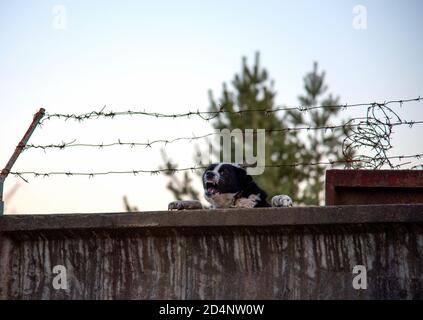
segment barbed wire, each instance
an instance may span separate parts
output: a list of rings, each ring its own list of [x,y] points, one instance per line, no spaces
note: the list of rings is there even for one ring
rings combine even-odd
[[[285,107],[268,110],[262,109],[252,109],[236,111],[230,111],[221,109],[217,111],[191,112],[172,114],[150,113],[143,111],[106,112],[102,110],[79,115],[73,114],[46,114],[41,122],[55,118],[73,119],[81,121],[96,118],[111,118],[122,115],[138,115],[153,116],[159,118],[168,118],[189,117],[194,115],[202,117],[207,121],[223,113],[237,114],[241,115],[248,112],[261,112],[270,113],[284,110],[288,111],[297,110],[302,112],[320,108],[339,108],[343,109],[361,106],[367,106],[366,116],[353,118],[339,125],[316,126],[298,126],[283,128],[268,128],[264,129],[267,134],[282,132],[297,131],[337,130],[342,129],[346,135],[342,145],[343,160],[328,160],[319,162],[273,163],[263,166],[267,168],[272,168],[306,166],[324,166],[342,164],[347,168],[366,168],[379,169],[386,165],[392,168],[400,168],[413,162],[394,164],[391,160],[420,159],[423,154],[389,156],[388,153],[392,148],[391,140],[394,127],[407,125],[411,128],[416,124],[423,124],[423,120],[411,121],[404,120],[388,105],[412,102],[419,102],[423,98],[419,98],[386,101],[382,103],[363,103],[347,105],[326,105],[307,107]],[[29,144],[25,147],[17,146],[23,150],[36,149],[62,149],[74,147],[89,147],[104,148],[118,145],[151,147],[155,144],[161,143],[165,145],[179,141],[192,141],[206,138],[216,135],[222,135],[222,131],[218,131],[198,136],[186,137],[179,137],[172,139],[160,139],[144,142],[125,142],[120,139],[116,142],[104,143],[77,143],[76,140],[54,144],[41,145]],[[23,176],[32,175],[36,177],[47,177],[60,175],[69,176],[85,176],[92,177],[100,175],[123,174],[135,174],[148,173],[153,175],[162,173],[171,174],[178,172],[203,170],[208,166],[196,165],[191,167],[179,168],[163,168],[152,170],[141,169],[120,171],[88,172],[56,171],[48,172],[22,171],[9,172],[13,175],[27,181]],[[365,155],[356,153],[362,148],[366,148]],[[417,168],[422,165],[414,165],[412,169]]]
[[[116,142],[104,143],[76,143],[76,139],[69,142],[63,142],[54,144],[40,145],[29,144],[24,147],[23,150],[34,149],[40,149],[44,150],[51,149],[58,149],[62,150],[66,148],[77,147],[92,147],[100,149],[115,146],[129,146],[131,147],[142,146],[147,148],[160,143],[166,145],[181,141],[187,141],[189,142],[223,134],[218,131],[216,132],[208,133],[203,135],[187,137],[179,137],[172,139],[161,139],[144,142],[125,142],[120,139]],[[410,128],[417,124],[423,124],[423,120],[411,121],[404,121],[400,119],[396,122],[383,123],[379,120],[373,117],[359,117],[357,118],[353,118],[346,122],[339,125],[311,127],[293,127],[274,129],[264,129],[266,134],[296,131],[315,131],[319,130],[330,131],[349,128],[352,129],[356,128],[361,131],[363,127],[379,126],[383,124],[393,127],[403,125],[408,125]],[[357,123],[353,123],[356,121],[360,121]],[[358,132],[354,131],[355,135]]]
[[[196,116],[207,121],[211,120],[217,117],[221,114],[231,114],[241,116],[246,113],[256,112],[263,113],[266,115],[282,111],[294,111],[305,112],[317,109],[338,109],[345,110],[350,108],[361,107],[365,106],[370,107],[374,105],[383,106],[387,106],[391,104],[401,104],[411,102],[420,102],[423,98],[419,97],[410,99],[393,100],[381,102],[373,102],[350,104],[326,105],[310,106],[279,107],[272,109],[248,109],[232,111],[230,110],[224,110],[221,106],[219,110],[213,111],[190,111],[182,113],[176,113],[170,114],[142,111],[134,111],[130,110],[124,111],[103,111],[107,107],[105,106],[99,111],[93,111],[81,114],[46,113],[39,123],[40,126],[46,121],[56,118],[67,120],[72,119],[78,121],[82,121],[91,119],[106,118],[114,118],[118,116],[133,116],[135,115],[159,118],[176,118]]]
[[[11,171],[10,174],[20,178],[27,182],[28,182],[23,176],[30,175],[36,178],[41,177],[47,178],[53,176],[88,176],[90,179],[96,176],[109,175],[132,174],[132,175],[145,174],[157,175],[161,173],[172,174],[179,172],[203,170],[207,168],[207,165],[199,165],[195,166],[180,168],[161,168],[153,170],[137,169],[121,171],[88,172],[57,171],[47,172],[25,171]],[[268,164],[263,166],[257,165],[255,167],[275,168],[286,167],[311,166],[320,165],[333,166],[337,164],[346,164],[350,165],[354,163],[360,163],[364,168],[367,165],[373,166],[373,162],[386,158],[384,156],[379,159],[368,156],[361,156],[347,160],[330,160],[318,162],[311,162],[307,163],[301,162],[286,164],[288,163],[274,164]],[[407,159],[423,159],[423,153],[419,154],[409,155],[400,155],[387,157],[391,160],[396,159],[400,161]],[[395,166],[398,168],[411,162],[409,162]]]
[[[392,163],[388,153],[393,147],[391,143],[392,139],[393,127],[403,124],[407,124],[411,127],[416,123],[420,123],[421,121],[414,122],[412,121],[403,121],[398,114],[393,109],[386,105],[379,105],[373,104],[367,108],[366,118],[372,120],[359,123],[357,126],[349,126],[349,132],[343,141],[342,150],[344,157],[354,153],[357,150],[364,147],[367,154],[373,154],[372,158],[377,160],[371,161],[371,169],[379,169],[385,165],[387,165],[391,168],[397,167]],[[353,165],[352,168],[357,167]]]

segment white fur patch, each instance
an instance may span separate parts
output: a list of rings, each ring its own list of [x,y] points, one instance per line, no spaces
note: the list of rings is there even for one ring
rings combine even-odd
[[[212,204],[213,208],[228,208],[232,206],[234,201],[234,197],[237,193],[225,193],[221,194],[220,192],[209,197],[205,195],[206,200],[210,202]]]
[[[254,208],[258,201],[260,201],[260,196],[258,195],[252,194],[247,198],[240,198],[235,201],[234,207],[239,208]]]
[[[289,196],[285,195],[276,195],[271,199],[271,203],[272,207],[292,207],[293,203],[291,198]]]

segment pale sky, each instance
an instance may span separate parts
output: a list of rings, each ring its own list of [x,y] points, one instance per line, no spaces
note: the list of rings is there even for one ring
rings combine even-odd
[[[312,67],[313,61],[318,61],[321,69],[326,71],[330,92],[340,96],[342,103],[368,102],[412,98],[423,95],[423,36],[422,1],[141,1],[82,1],[0,0],[0,167],[4,166],[31,121],[33,115],[41,106],[51,113],[83,113],[101,109],[123,111],[129,109],[169,113],[208,109],[208,88],[218,97],[223,82],[229,82],[240,68],[242,55],[252,62],[256,51],[260,51],[262,63],[275,81],[278,105],[298,105],[297,96],[302,93],[302,78]],[[5,196],[18,184],[20,184],[10,202],[6,203],[6,213],[78,213],[123,211],[122,196],[127,195],[131,203],[141,210],[165,210],[172,196],[166,189],[167,177],[142,174],[137,176],[67,177],[35,178],[28,176],[29,184],[11,175],[5,182]],[[52,120],[34,132],[30,142],[36,145],[76,140],[81,143],[114,142],[118,140],[143,142],[160,138],[171,139],[180,136],[200,135],[212,131],[211,125],[198,119],[165,120],[140,117],[124,117],[113,120],[94,120],[81,123]],[[149,149],[120,147],[101,150],[80,148],[57,151],[28,150],[23,153],[14,167],[13,171],[98,171],[144,169],[154,170],[161,164],[160,145]],[[394,154],[408,154],[423,153],[422,132],[422,126],[398,130],[394,138]],[[194,143],[181,142],[165,148],[169,155],[182,166],[191,166],[193,162]],[[363,5],[367,10],[367,29],[357,31],[353,26],[353,7]],[[423,120],[422,103],[403,106],[399,111],[406,120]],[[346,111],[342,117],[363,115],[365,110]],[[58,24],[58,14],[64,12],[66,25]]]

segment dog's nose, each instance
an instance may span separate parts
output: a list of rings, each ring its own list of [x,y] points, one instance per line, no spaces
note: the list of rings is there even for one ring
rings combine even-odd
[[[210,171],[207,171],[205,175],[206,179],[213,179],[215,175],[215,173]]]

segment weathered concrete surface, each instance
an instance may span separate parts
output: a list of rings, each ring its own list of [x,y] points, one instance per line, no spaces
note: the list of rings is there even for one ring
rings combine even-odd
[[[203,211],[86,215],[56,215],[50,216],[28,215],[0,217],[0,298],[5,299],[266,299],[423,299],[423,205],[387,205],[383,206],[356,206]],[[56,264],[67,267],[68,290],[55,290],[52,285],[54,275],[51,271]],[[364,265],[367,269],[367,290],[355,290],[351,284],[355,276],[352,272],[354,265]]]

